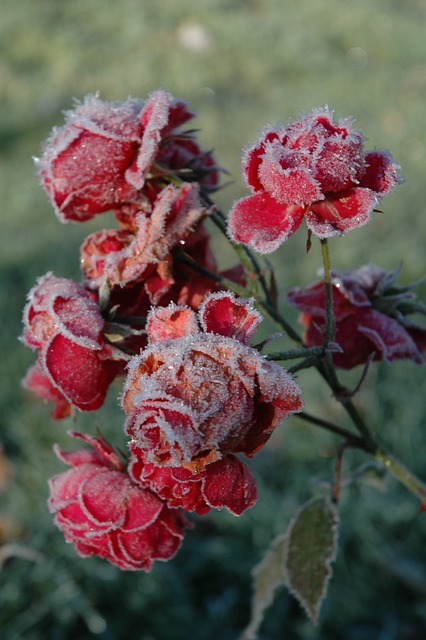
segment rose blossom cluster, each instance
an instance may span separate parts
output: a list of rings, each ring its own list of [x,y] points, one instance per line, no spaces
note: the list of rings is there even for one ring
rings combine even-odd
[[[55,514],[55,522],[81,555],[97,554],[123,569],[150,569],[154,559],[168,559],[177,551],[188,523],[183,511],[205,514],[212,508],[225,509],[237,516],[257,501],[256,482],[251,472],[236,454],[241,453],[250,457],[266,443],[276,426],[302,408],[302,393],[290,374],[274,363],[269,362],[247,344],[262,319],[247,300],[237,299],[227,291],[206,296],[198,315],[190,307],[171,303],[166,307],[154,307],[149,315],[146,326],[148,346],[130,359],[122,400],[126,416],[125,431],[130,437],[127,470],[105,440],[71,432],[95,448],[65,453],[57,448],[57,456],[73,468],[51,479],[49,507]]]
[[[257,501],[256,480],[239,455],[251,456],[264,445],[280,422],[303,407],[300,387],[282,367],[268,361],[249,344],[262,319],[250,301],[223,290],[204,221],[209,212],[205,197],[218,185],[219,173],[212,153],[202,151],[194,134],[183,127],[193,116],[185,104],[160,89],[143,102],[135,100],[109,104],[92,95],[66,115],[65,125],[53,131],[38,162],[40,179],[60,221],[83,222],[112,209],[117,227],[96,231],[87,236],[81,247],[82,284],[48,273],[30,290],[24,312],[22,341],[37,352],[37,361],[24,378],[24,386],[55,405],[52,414],[57,420],[69,416],[73,410],[94,411],[104,403],[109,388],[117,378],[124,378],[122,404],[126,417],[124,429],[129,439],[127,459],[121,459],[104,439],[73,431],[68,433],[90,446],[68,453],[56,447],[56,455],[71,468],[51,479],[49,505],[56,523],[81,556],[98,555],[125,570],[150,569],[155,559],[168,560],[178,549],[189,524],[185,512],[207,513],[211,508],[224,508],[238,516]],[[221,274],[241,284],[244,280],[241,266]],[[201,269],[196,271],[180,258],[182,252]]]
[[[50,507],[56,523],[81,556],[97,555],[126,570],[150,569],[154,560],[168,560],[178,550],[189,522],[186,513],[202,515],[217,507],[238,516],[257,502],[256,480],[241,456],[251,457],[265,445],[280,422],[303,409],[302,392],[290,373],[249,345],[263,318],[250,297],[238,297],[223,286],[224,282],[240,291],[250,290],[251,273],[239,266],[219,273],[204,222],[211,210],[209,195],[218,185],[219,173],[213,154],[202,150],[193,131],[183,128],[193,116],[184,102],[159,89],[145,101],[105,102],[91,95],[66,114],[65,126],[54,129],[38,162],[40,180],[60,221],[84,222],[111,209],[117,227],[93,232],[83,242],[80,255],[81,284],[47,273],[31,289],[24,311],[22,341],[37,352],[37,360],[25,377],[24,386],[54,405],[53,418],[64,419],[74,410],[93,411],[101,407],[114,380],[124,380],[121,394],[127,450],[122,460],[104,438],[68,432],[90,446],[67,453],[56,447],[56,455],[71,468],[50,479]],[[263,254],[275,249],[306,219],[308,228],[322,239],[364,224],[381,197],[400,181],[397,164],[386,151],[364,152],[362,133],[353,130],[350,119],[335,122],[329,109],[321,109],[286,127],[266,129],[257,144],[245,153],[244,176],[253,193],[233,205],[227,233],[234,241],[248,244]],[[394,275],[371,266],[349,273],[334,272],[333,295],[337,348],[333,353],[334,365],[348,368],[375,359],[410,358],[419,363],[426,344],[426,330],[407,320],[406,315],[417,310],[410,287],[397,288]],[[324,287],[322,283],[288,293],[288,301],[303,312],[307,346],[322,345],[326,320]]]

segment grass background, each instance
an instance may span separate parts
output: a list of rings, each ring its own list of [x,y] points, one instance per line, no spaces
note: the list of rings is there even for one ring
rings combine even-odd
[[[63,469],[50,450],[55,441],[67,446],[65,431],[71,426],[94,433],[97,425],[118,441],[123,438],[116,386],[106,406],[97,415],[79,415],[74,422],[53,424],[47,407],[24,394],[19,383],[34,355],[17,342],[25,296],[37,277],[50,270],[59,276],[78,278],[78,247],[89,231],[107,223],[107,218],[84,225],[59,225],[35,177],[33,161],[53,125],[62,125],[62,112],[87,93],[98,91],[103,99],[143,97],[159,86],[186,100],[199,115],[196,121],[204,147],[213,148],[220,163],[230,170],[234,182],[216,198],[225,210],[245,192],[240,175],[240,152],[266,122],[286,121],[315,106],[329,104],[339,118],[354,115],[372,147],[390,149],[402,166],[406,182],[383,202],[384,215],[376,215],[373,223],[330,243],[335,268],[351,268],[370,261],[390,269],[405,261],[401,279],[408,282],[425,273],[426,206],[424,196],[426,157],[425,101],[426,97],[426,7],[423,0],[232,0],[19,0],[2,0],[0,29],[0,190],[2,202],[0,245],[1,360],[0,417],[4,455],[0,460],[0,552],[3,563],[0,575],[0,636],[6,640],[20,639],[185,640],[236,639],[249,618],[250,572],[274,536],[284,530],[299,504],[332,477],[333,439],[294,419],[281,427],[251,465],[259,480],[259,504],[239,519],[220,512],[201,518],[173,562],[156,565],[151,574],[126,574],[96,559],[80,560],[52,523],[46,508],[47,477]],[[342,493],[340,547],[319,628],[312,628],[293,599],[282,590],[269,611],[258,637],[264,640],[423,640],[426,635],[426,514],[418,514],[418,503],[395,483],[375,473],[347,486]],[[357,400],[379,438],[421,476],[425,477],[425,370],[408,362],[388,367],[374,364]],[[297,233],[273,258],[281,290],[313,281],[320,258],[317,246],[306,256],[304,232]],[[306,392],[307,410],[344,424],[344,418],[316,377],[305,371],[298,376]],[[348,454],[343,471],[348,475],[366,460]],[[233,259],[219,237],[214,242],[225,266]],[[344,377],[352,385],[357,374]]]

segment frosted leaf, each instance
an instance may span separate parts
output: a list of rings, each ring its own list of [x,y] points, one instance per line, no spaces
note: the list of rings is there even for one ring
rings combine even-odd
[[[337,553],[337,541],[338,515],[335,507],[327,498],[314,498],[302,506],[290,525],[286,535],[285,560],[286,581],[290,590],[302,605],[313,623],[317,623],[321,604],[325,596],[331,575],[331,565]]]
[[[253,580],[253,592],[250,622],[244,630],[239,640],[256,640],[258,636],[258,632],[263,620],[264,614],[267,608],[272,604],[275,593],[278,588],[285,584],[284,559],[284,552],[286,544],[286,535],[281,535],[273,540],[267,552],[261,561],[254,568],[252,572]]]

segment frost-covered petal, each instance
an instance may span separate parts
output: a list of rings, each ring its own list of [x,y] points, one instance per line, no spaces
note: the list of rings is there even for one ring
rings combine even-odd
[[[145,180],[146,174],[154,160],[160,144],[162,131],[168,124],[170,104],[172,100],[171,94],[163,90],[157,90],[150,95],[140,115],[140,121],[143,128],[142,138],[140,148],[136,159],[126,171],[125,176],[127,181],[137,189],[143,188]]]
[[[399,176],[400,166],[395,161],[391,154],[385,151],[370,151],[365,154],[365,168],[361,175],[359,183],[361,187],[370,189],[375,192],[378,196],[382,197],[390,192],[396,184],[403,182],[403,179]]]
[[[416,303],[412,285],[398,287],[395,282],[398,271],[388,272],[370,263],[351,272],[333,271],[333,304],[335,319],[335,329],[334,342],[341,348],[332,355],[335,366],[347,369],[367,363],[370,359],[392,361],[403,358],[410,359],[419,364],[423,364],[422,352],[426,347],[426,329],[410,321],[407,316],[420,310]],[[296,289],[288,293],[288,302],[302,311],[300,321],[306,327],[305,340],[308,346],[323,345],[325,328],[325,306],[324,283],[318,282],[304,289]]]
[[[326,238],[342,234],[346,231],[362,226],[369,220],[371,212],[377,204],[377,198],[372,190],[355,187],[345,191],[341,192],[335,195],[329,193],[324,201],[312,203],[306,212],[306,222],[309,229],[317,236],[321,238]]]
[[[142,106],[140,102],[131,100],[121,103],[107,103],[94,96],[89,96],[73,111],[67,112],[65,125],[54,130],[45,147],[39,163],[39,171],[42,182],[60,220],[64,222],[69,220],[84,221],[113,207],[121,197],[130,199],[137,196],[135,189],[125,183],[123,174],[133,158],[135,147],[139,144],[141,131],[138,114]]]
[[[309,169],[304,167],[296,168],[289,167],[283,168],[278,157],[273,154],[266,153],[262,159],[259,169],[259,178],[266,192],[279,203],[283,204],[304,206],[318,200],[322,200],[323,196],[318,183]]]
[[[110,468],[111,447],[102,439],[71,432],[73,436],[81,438],[96,447],[95,451],[91,449],[65,453],[60,451],[60,456],[66,462],[73,464],[72,468],[49,479],[49,508],[55,515],[55,524],[62,530],[67,541],[73,543],[78,553],[83,556],[98,555],[123,569],[132,570],[149,570],[155,559],[167,560],[177,551],[188,523],[180,511],[169,509],[164,501],[148,489],[134,483],[126,473]],[[99,453],[105,451],[106,459]]]
[[[257,491],[255,479],[248,467],[235,456],[229,455],[218,461],[206,467],[204,476],[202,482],[202,492],[205,500],[211,507],[218,508],[225,508],[234,515],[241,515],[242,512],[254,505],[257,499]]]
[[[241,451],[250,456],[267,441],[273,430],[284,418],[301,409],[301,392],[291,376],[274,363],[269,363],[255,350],[232,338],[211,333],[198,333],[170,340],[156,342],[131,360],[122,398],[123,407],[127,415],[125,430],[139,448],[143,450],[147,460],[160,466],[184,466],[192,471],[199,471],[228,453]]]
[[[252,300],[241,299],[237,299],[233,293],[229,292],[217,292],[209,295],[201,306],[199,311],[201,324],[205,332],[209,332],[233,338],[245,344],[249,344],[250,341],[263,319],[260,313],[254,308]]]
[[[228,232],[231,239],[236,242],[247,244],[260,253],[270,253],[274,251],[297,230],[303,219],[305,207],[296,205],[285,205],[278,202],[266,192],[260,192],[237,201],[231,210],[228,225]]]
[[[46,401],[54,404],[55,406],[51,413],[52,417],[57,420],[68,417],[72,412],[72,405],[52,383],[49,378],[42,370],[37,362],[27,372],[22,382],[23,387],[34,393]]]
[[[119,369],[120,363],[101,358],[98,351],[94,351],[81,346],[58,334],[47,343],[40,355],[40,361],[42,368],[47,374],[50,380],[71,403],[82,410],[88,411],[98,409],[103,403],[109,386]]]
[[[308,227],[313,233],[322,238],[338,235],[366,223],[369,219],[369,215],[382,196],[390,192],[394,185],[401,181],[398,175],[399,167],[390,154],[382,151],[365,152],[363,148],[364,140],[362,133],[354,129],[352,118],[335,121],[332,110],[327,107],[314,109],[311,114],[305,115],[298,121],[276,128],[266,127],[255,145],[245,152],[243,160],[243,176],[253,194],[235,203],[229,222],[229,234],[232,240],[248,244],[261,253],[273,251],[299,227],[301,217],[306,214]],[[276,203],[285,204],[288,208],[286,212],[281,211]],[[294,225],[285,224],[291,216],[295,218]]]
[[[172,303],[167,307],[154,307],[151,311],[147,319],[146,328],[150,343],[183,337],[186,335],[195,334],[200,332],[196,315],[190,308],[176,305]]]
[[[321,193],[333,192],[337,192],[348,189],[356,184],[357,180],[357,175],[364,166],[364,159],[362,151],[362,147],[363,139],[361,133],[352,133],[351,135],[345,134],[336,134],[322,141],[318,148],[315,158],[315,177],[321,187]]]
[[[82,247],[81,258],[83,269],[92,286],[100,287],[105,280],[112,287],[118,285],[123,286],[144,279],[150,289],[156,288],[151,281],[148,285],[148,280],[153,273],[169,287],[174,283],[170,266],[172,249],[187,238],[205,215],[207,211],[200,205],[198,184],[188,183],[178,188],[170,185],[162,190],[153,204],[153,209],[149,216],[139,212],[134,218],[134,232],[130,233],[122,229],[97,232],[88,237]]]
[[[364,313],[358,325],[358,331],[367,337],[381,353],[384,360],[391,362],[395,360],[408,358],[419,364],[424,362],[423,356],[416,343],[404,327],[394,319],[382,314],[372,308],[368,313]]]
[[[94,524],[114,528],[120,527],[124,524],[126,515],[126,495],[129,488],[128,480],[124,474],[118,471],[110,471],[94,475],[80,484],[78,496],[79,503],[84,513]]]

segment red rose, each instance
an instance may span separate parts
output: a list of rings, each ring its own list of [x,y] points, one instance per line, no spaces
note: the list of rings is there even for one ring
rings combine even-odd
[[[363,148],[364,139],[361,132],[353,129],[351,118],[336,122],[328,108],[314,110],[312,114],[284,127],[266,129],[255,145],[249,148],[244,157],[243,171],[247,185],[253,193],[235,203],[229,218],[229,233],[232,240],[248,244],[261,253],[268,253],[277,249],[300,225],[304,217],[309,229],[321,239],[337,235],[366,223],[381,197],[390,192],[394,185],[402,180],[397,176],[399,167],[388,152],[380,151],[365,152]]]
[[[39,171],[42,182],[60,220],[64,222],[69,220],[84,221],[110,209],[128,209],[145,210],[148,201],[152,200],[173,174],[187,181],[197,180],[208,188],[216,186],[219,177],[212,154],[202,152],[192,133],[184,133],[178,128],[194,116],[183,102],[175,99],[166,91],[158,90],[151,94],[146,102],[130,99],[124,102],[105,102],[94,96],[89,96],[72,111],[67,112],[65,126],[54,129],[46,144],[39,162]]]
[[[122,569],[150,571],[154,560],[168,560],[174,555],[180,546],[187,523],[181,511],[169,509],[164,501],[151,491],[135,484],[123,470],[119,459],[105,440],[70,431],[69,435],[79,438],[92,445],[93,449],[86,449],[65,453],[56,446],[56,453],[63,462],[70,465],[70,469],[55,476],[49,480],[50,493],[49,508],[55,515],[55,523],[63,532],[67,541],[73,543],[80,556],[98,555]]]
[[[147,321],[147,330],[150,346],[139,355],[131,359],[123,396],[123,407],[127,415],[125,430],[136,446],[143,450],[149,462],[167,466],[184,466],[192,471],[199,471],[229,453],[242,452],[250,457],[264,445],[277,425],[284,419],[302,408],[301,391],[289,374],[275,363],[269,362],[247,344],[262,319],[248,301],[236,299],[231,293],[210,294],[201,306],[199,319],[204,331],[200,330],[196,315],[190,308],[171,305],[166,308],[154,308]]]
[[[411,285],[398,287],[394,284],[399,271],[387,272],[374,265],[368,265],[351,272],[343,272],[337,271],[333,273],[333,304],[335,319],[335,339],[342,351],[333,353],[333,361],[336,366],[347,369],[367,362],[374,352],[374,360],[385,360],[389,362],[399,359],[410,359],[419,364],[424,362],[421,352],[426,348],[426,329],[414,323],[407,318],[407,314],[422,311],[416,303]],[[321,345],[324,339],[325,319],[325,305],[324,282],[318,282],[305,289],[294,289],[287,294],[289,303],[302,311],[301,321],[306,328],[305,340],[308,346]]]
[[[90,411],[98,409],[103,403],[109,386],[121,368],[121,363],[114,359],[114,349],[103,340],[102,333],[104,322],[97,304],[82,286],[64,278],[58,278],[49,273],[38,280],[37,285],[30,291],[27,304],[24,310],[24,330],[23,339],[27,345],[39,351],[38,366],[54,388],[58,390],[65,400],[82,410]]]

